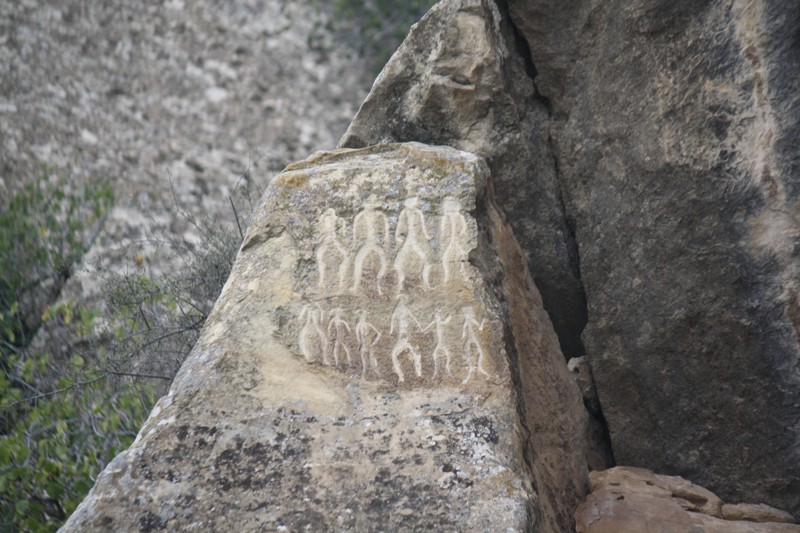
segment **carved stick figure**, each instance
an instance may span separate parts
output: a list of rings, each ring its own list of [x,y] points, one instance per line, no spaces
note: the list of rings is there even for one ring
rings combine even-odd
[[[439,372],[439,355],[445,354],[445,369],[448,375],[452,375],[450,366],[451,354],[445,343],[445,326],[452,318],[450,314],[446,319],[442,319],[441,311],[437,309],[434,314],[434,320],[422,331],[426,331],[435,325],[436,329],[437,344],[433,351],[432,356],[434,363],[434,370],[433,377],[437,376]]]
[[[333,349],[334,363],[335,367],[339,365],[339,353],[340,349],[344,350],[346,357],[348,366],[352,365],[350,350],[346,342],[346,338],[345,329],[348,333],[352,331],[349,325],[345,320],[341,318],[342,308],[336,308],[331,311],[332,315],[327,328],[329,336],[333,334],[334,345]]]
[[[476,369],[473,356],[473,349],[478,354],[477,363],[477,370],[484,375],[488,377],[489,375],[483,367],[484,352],[476,333],[475,328],[482,331],[486,322],[485,318],[479,324],[471,307],[463,307],[462,311],[464,318],[464,324],[462,328],[462,339],[464,339],[464,357],[468,368],[468,372],[462,384],[466,384],[472,377]]]
[[[419,352],[411,343],[408,338],[409,322],[409,318],[415,322],[418,329],[422,329],[418,321],[406,306],[407,299],[405,295],[401,295],[400,299],[391,317],[390,334],[393,334],[396,326],[398,331],[398,337],[391,354],[393,368],[401,383],[404,381],[404,376],[398,356],[407,351],[411,354],[416,375],[421,377],[421,356]]]
[[[373,370],[376,375],[380,375],[377,361],[375,357],[374,350],[382,335],[372,324],[367,321],[366,316],[367,314],[365,310],[358,310],[359,318],[355,328],[356,334],[362,365],[362,378],[366,378],[368,366],[367,361],[367,356],[369,356],[369,360]],[[370,332],[374,332],[374,338],[370,343]]]
[[[418,203],[418,197],[408,197],[404,203],[405,207],[400,213],[395,233],[395,237],[399,250],[395,257],[394,265],[398,278],[398,290],[402,290],[406,274],[404,269],[411,253],[423,262],[423,280],[426,287],[430,288],[428,280],[430,267],[428,263],[427,243],[430,239],[426,228],[424,216],[421,210],[417,207]],[[425,241],[420,242],[421,237],[424,237]]]
[[[460,211],[457,199],[453,197],[445,197],[444,202],[444,212],[440,224],[440,238],[443,244],[442,260],[443,276],[443,282],[447,282],[450,277],[450,268],[452,263],[459,263],[462,276],[466,281],[467,275],[465,265],[467,258],[468,236],[466,219]]]
[[[379,259],[379,270],[376,281],[378,293],[382,295],[380,283],[386,272],[388,262],[384,248],[389,243],[389,226],[387,217],[377,208],[379,204],[375,195],[371,195],[362,211],[355,217],[353,227],[353,244],[363,241],[354,261],[354,281],[352,289],[354,291],[360,287],[365,260],[373,254]],[[380,242],[379,237],[383,237],[383,243]]]
[[[321,289],[325,287],[325,276],[328,269],[338,264],[338,282],[339,290],[343,289],[345,285],[345,279],[349,263],[348,252],[339,239],[337,233],[338,227],[343,221],[336,215],[334,210],[329,208],[320,216],[319,223],[320,242],[316,250],[316,256],[319,275],[318,287]],[[326,261],[330,254],[334,256],[334,261],[331,265]]]
[[[301,351],[308,362],[312,362],[317,359],[319,353],[321,352],[324,364],[329,366],[330,362],[328,356],[328,339],[320,325],[323,319],[323,311],[318,305],[306,304],[303,308],[299,316],[299,320],[306,320],[299,333],[298,342]]]

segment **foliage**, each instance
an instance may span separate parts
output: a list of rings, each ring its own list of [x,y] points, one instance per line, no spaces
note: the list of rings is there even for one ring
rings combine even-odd
[[[155,240],[156,248],[169,251],[171,262],[184,265],[165,274],[137,272],[109,277],[105,286],[106,308],[101,321],[97,314],[70,302],[51,306],[60,289],[97,234],[100,222],[112,199],[104,184],[92,183],[77,192],[70,192],[65,182],[44,179],[13,198],[0,217],[0,364],[0,531],[52,532],[59,527],[85,496],[104,464],[130,445],[159,393],[163,393],[190,351],[230,271],[241,240],[243,222],[231,197],[236,226],[180,213],[193,227],[197,241],[167,235]],[[30,341],[43,324],[62,335],[46,354],[32,351]],[[253,210],[249,188],[238,190],[237,202],[247,201],[246,212]],[[68,346],[68,357],[56,355],[58,346]],[[142,267],[145,258],[136,256],[136,264]]]
[[[41,323],[42,312],[58,293],[74,267],[81,259],[96,235],[108,208],[113,201],[113,194],[108,183],[94,180],[78,191],[71,191],[65,179],[54,180],[44,177],[13,197],[0,215],[0,342],[16,347],[26,346]]]
[[[327,29],[335,34],[344,42],[352,44],[360,55],[368,59],[376,72],[380,70],[405,37],[411,25],[418,21],[435,2],[434,0],[316,0],[315,4],[328,10],[330,14],[330,22]]]
[[[100,468],[117,452],[130,444],[153,399],[146,387],[109,386],[109,376],[88,367],[86,357],[75,353],[69,361],[60,361],[49,355],[35,353],[30,347],[31,340],[44,323],[57,323],[68,328],[74,338],[86,338],[91,332],[92,314],[70,302],[52,306],[52,302],[97,235],[103,219],[113,199],[110,187],[103,181],[91,181],[74,191],[64,179],[52,179],[46,175],[10,199],[0,214],[0,389],[0,531],[54,531],[84,496]]]
[[[0,439],[0,531],[50,532],[56,530],[83,499],[93,484],[96,476],[108,461],[131,444],[154,401],[152,390],[128,383],[109,383],[112,376],[85,368],[85,360],[80,356],[74,356],[71,362],[73,372],[54,383],[55,389],[29,396],[12,383],[26,383],[28,389],[48,376],[51,362],[46,355],[20,357],[11,361],[18,374],[0,374],[0,403],[6,428]],[[6,417],[10,411],[16,414],[13,420]]]

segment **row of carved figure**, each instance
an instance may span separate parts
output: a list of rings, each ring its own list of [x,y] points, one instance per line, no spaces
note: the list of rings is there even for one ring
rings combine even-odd
[[[320,216],[318,227],[319,234],[316,255],[319,276],[318,283],[321,289],[326,287],[331,274],[338,277],[338,290],[344,290],[347,285],[347,276],[352,262],[352,292],[360,288],[366,260],[378,261],[376,285],[378,293],[382,294],[381,282],[386,274],[389,263],[387,251],[390,247],[389,219],[378,207],[379,203],[375,196],[371,196],[362,210],[354,218],[352,229],[352,249],[358,249],[353,258],[349,246],[345,246],[339,235],[339,227],[346,225],[333,209],[328,209]],[[423,212],[418,208],[418,197],[409,197],[405,201],[394,232],[395,241],[393,265],[398,281],[398,291],[402,291],[409,269],[417,263],[421,264],[422,278],[426,287],[430,288],[429,276],[431,265],[430,237]],[[458,200],[452,196],[443,200],[443,214],[439,222],[440,258],[442,269],[442,282],[447,283],[453,274],[453,265],[459,264],[461,275],[467,280],[465,265],[469,251],[469,237],[467,221],[461,212]]]
[[[355,336],[362,367],[362,377],[366,378],[370,370],[377,376],[381,376],[375,350],[383,335],[368,319],[366,310],[356,311],[358,318],[354,328],[342,317],[343,309],[336,308],[327,313],[317,304],[305,304],[298,319],[303,323],[298,336],[299,349],[310,363],[321,357],[323,364],[339,367],[342,354],[349,367],[353,363],[348,340]],[[400,358],[404,353],[411,357],[416,377],[422,377],[422,353],[409,334],[413,331],[424,333],[435,327],[436,345],[431,354],[434,378],[440,374],[442,360],[444,360],[444,371],[452,377],[451,362],[452,356],[446,333],[446,327],[453,318],[452,314],[444,317],[440,310],[435,311],[430,323],[423,327],[406,304],[405,299],[403,295],[391,315],[389,335],[395,338],[390,355],[392,368],[400,383],[405,380]],[[469,382],[476,372],[488,376],[484,366],[485,353],[478,334],[486,326],[486,320],[477,321],[473,307],[462,307],[461,312],[463,322],[460,334],[466,373],[463,383]],[[417,326],[414,331],[412,323]]]

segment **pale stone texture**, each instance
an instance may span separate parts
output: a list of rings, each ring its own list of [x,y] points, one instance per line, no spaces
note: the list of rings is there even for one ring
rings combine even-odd
[[[64,531],[204,530],[209,531],[423,531],[565,531],[573,528],[571,514],[588,485],[585,461],[585,412],[519,248],[487,192],[488,169],[481,158],[449,148],[409,144],[319,153],[277,175],[266,192],[227,283],[193,353],[184,364],[169,393],[157,405],[134,444],[105,469],[91,493],[66,524]]]
[[[658,475],[644,469],[625,467],[617,467],[610,470],[590,473],[592,492],[576,511],[576,528],[578,533],[679,533],[694,532],[721,533],[800,533],[800,526],[787,523],[792,521],[790,516],[776,509],[758,505],[726,505],[713,493],[680,477]],[[737,508],[745,511],[734,516],[725,516],[725,507]]]
[[[762,501],[800,515],[800,345],[800,261],[798,205],[800,198],[800,46],[800,5],[796,2],[698,2],[691,0],[570,0],[509,0],[513,20],[527,40],[537,73],[535,83],[553,110],[551,130],[563,188],[567,215],[573,219],[590,319],[583,337],[617,461],[690,478],[732,501]]]

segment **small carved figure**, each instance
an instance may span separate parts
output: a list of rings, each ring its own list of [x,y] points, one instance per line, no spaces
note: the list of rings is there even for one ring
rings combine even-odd
[[[439,359],[440,355],[445,355],[445,369],[448,375],[452,375],[450,366],[451,358],[451,354],[446,345],[445,338],[445,326],[452,318],[450,314],[446,319],[442,319],[442,315],[441,310],[437,309],[434,314],[434,320],[423,330],[426,331],[435,325],[436,331],[437,344],[433,351],[432,356],[434,363],[434,370],[433,377],[437,377],[440,369]]]
[[[308,362],[314,362],[320,353],[322,354],[323,364],[330,365],[328,354],[328,338],[320,325],[323,320],[323,312],[319,305],[313,304],[306,304],[301,311],[298,319],[301,321],[305,320],[304,324],[299,333],[298,340],[299,347]]]
[[[359,317],[355,329],[362,365],[362,378],[366,378],[367,374],[368,364],[367,359],[369,359],[369,364],[377,376],[380,375],[376,358],[375,359],[374,348],[382,337],[381,333],[372,324],[367,321],[367,313],[364,309],[357,312]]]
[[[398,278],[398,290],[402,291],[406,275],[407,262],[414,256],[423,263],[422,273],[425,286],[430,288],[429,282],[428,245],[430,238],[427,232],[424,215],[418,207],[418,197],[408,197],[404,203],[405,207],[400,213],[395,232],[395,239],[399,250],[395,256],[394,265]]]
[[[341,317],[342,308],[336,308],[331,311],[332,315],[327,328],[329,336],[332,334],[334,344],[333,349],[334,365],[339,367],[339,353],[342,349],[345,353],[348,366],[352,364],[351,356],[349,346],[347,345],[345,332],[350,333],[351,329],[348,323]]]
[[[447,196],[444,200],[444,212],[440,224],[440,237],[443,249],[442,254],[443,282],[446,283],[451,277],[451,265],[458,263],[462,277],[467,280],[466,264],[468,256],[468,237],[466,217],[460,212],[460,208],[457,198]]]
[[[464,323],[462,329],[462,338],[464,341],[464,356],[468,371],[467,375],[462,383],[465,384],[472,378],[476,369],[485,376],[489,376],[488,372],[483,368],[484,352],[475,330],[482,331],[486,323],[485,319],[478,323],[474,311],[471,307],[463,307],[462,311],[464,318]],[[474,360],[473,350],[477,353],[477,367]]]
[[[354,282],[351,290],[356,291],[360,286],[365,262],[371,255],[375,255],[379,262],[379,270],[376,281],[378,293],[382,295],[381,286],[381,281],[386,272],[388,262],[384,248],[389,243],[389,226],[387,217],[378,209],[379,203],[375,195],[371,195],[367,201],[363,210],[356,215],[353,225],[353,243],[362,243],[355,258],[354,267]]]
[[[406,295],[401,295],[398,303],[391,317],[390,334],[394,333],[397,326],[397,340],[391,354],[393,368],[401,383],[404,381],[404,374],[399,360],[399,356],[406,351],[411,354],[416,375],[421,378],[421,355],[416,347],[413,346],[409,339],[409,319],[413,320],[418,329],[422,329],[418,321],[406,305],[407,299]]]
[[[319,231],[320,237],[319,244],[316,249],[316,256],[319,275],[318,285],[320,289],[324,289],[326,285],[326,272],[332,268],[338,269],[338,287],[340,291],[345,287],[347,270],[349,263],[349,253],[339,239],[337,233],[339,225],[345,223],[336,214],[334,210],[329,207],[319,218]],[[329,257],[334,260],[329,262]]]

